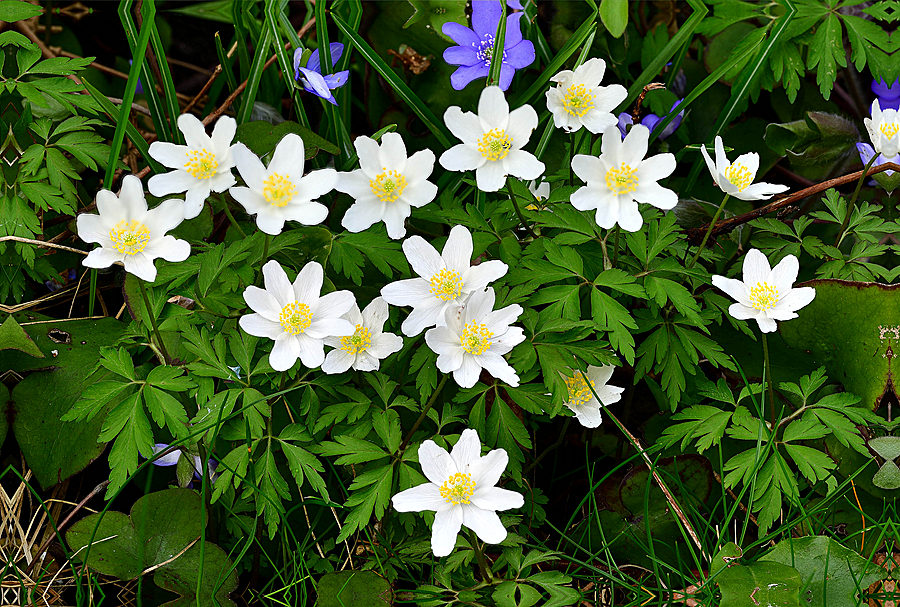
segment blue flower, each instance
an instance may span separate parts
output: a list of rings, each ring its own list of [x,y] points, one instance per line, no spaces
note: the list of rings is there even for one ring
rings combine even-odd
[[[494,37],[502,12],[502,6],[498,0],[473,0],[472,29],[455,22],[446,22],[441,31],[459,45],[447,48],[442,56],[448,64],[461,66],[451,75],[451,85],[456,90],[463,90],[471,81],[488,77],[494,49]],[[528,67],[535,59],[535,52],[533,42],[522,38],[520,23],[523,13],[517,12],[507,17],[507,21],[499,80],[499,87],[505,91],[509,86],[516,70]]]
[[[882,109],[886,109],[891,108],[896,110],[900,110],[900,79],[896,80],[889,86],[883,79],[872,80],[871,89],[879,99],[880,105]]]
[[[678,99],[671,107],[669,113],[661,117],[653,113],[650,113],[643,117],[640,123],[648,128],[652,133],[656,127],[680,105],[683,99]],[[659,139],[665,139],[671,135],[680,126],[685,110],[681,110],[659,135]],[[633,117],[627,112],[622,112],[618,118],[618,126],[623,138],[627,133],[628,129],[633,123]]]
[[[310,56],[305,67],[300,66],[300,61],[304,50],[298,47],[294,54],[295,79],[301,84],[306,91],[325,99],[333,104],[338,105],[331,91],[346,84],[349,77],[349,70],[327,75],[322,75],[319,53],[319,49],[314,50]],[[332,66],[334,66],[340,58],[344,49],[344,45],[340,43],[330,43],[329,48]]]

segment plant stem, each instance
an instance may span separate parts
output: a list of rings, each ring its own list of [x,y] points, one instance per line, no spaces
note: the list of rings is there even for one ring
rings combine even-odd
[[[227,201],[223,195],[221,199],[223,203],[224,211],[227,217],[232,225],[238,232],[242,238],[246,238],[246,235],[242,229],[237,222],[230,209]]]
[[[493,576],[491,571],[487,564],[487,562],[480,544],[477,537],[473,535],[472,545],[484,580],[491,582],[493,581]]]
[[[159,349],[164,359],[164,364],[169,364],[171,358],[168,353],[165,345],[160,333],[153,309],[150,303],[146,288],[144,279],[138,279],[139,287],[145,307],[148,318],[157,341]]]
[[[262,259],[265,260],[267,259],[271,241],[272,237],[268,234],[266,234],[264,244]]]
[[[517,197],[515,195],[512,190],[510,181],[507,179],[506,185],[506,189],[509,195],[519,220],[522,225],[533,239],[537,239],[538,237],[526,220],[519,206]]]
[[[399,454],[403,452],[410,441],[414,433],[424,420],[426,415],[435,403],[445,384],[447,382],[448,376],[444,375],[429,399],[421,413],[403,440],[398,450]]]
[[[730,195],[726,194],[716,211],[698,248],[698,249],[688,265],[687,268],[693,267],[699,258],[711,234],[722,211]]]
[[[873,165],[879,155],[876,151],[870,160],[866,164],[858,181],[856,187],[848,204],[847,211],[835,240],[835,247],[839,246],[843,238],[845,230],[847,229],[852,212],[855,207],[855,203],[869,170]]]
[[[768,398],[770,405],[770,419],[772,428],[774,429],[776,424],[776,418],[774,392],[772,374],[769,356],[769,350],[767,342],[767,338],[765,333],[761,332],[764,358],[764,365],[763,374],[767,384],[768,394]]]

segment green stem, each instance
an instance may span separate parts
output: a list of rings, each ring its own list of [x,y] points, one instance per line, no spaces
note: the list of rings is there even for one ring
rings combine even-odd
[[[472,545],[484,580],[491,582],[493,581],[493,576],[491,571],[487,564],[487,562],[480,544],[477,537],[473,533]]]
[[[262,258],[263,260],[267,260],[268,256],[268,252],[269,250],[272,237],[268,234],[266,234],[265,238],[263,251]]]
[[[538,237],[527,222],[518,203],[518,200],[512,190],[510,181],[507,179],[506,185],[506,189],[509,195],[519,220],[522,225],[533,239],[537,239]]]
[[[876,151],[870,160],[866,164],[850,200],[847,209],[845,217],[842,222],[840,229],[836,237],[834,246],[838,248],[844,236],[844,233],[848,226],[852,212],[855,207],[855,203],[869,170],[873,165],[879,155]]]
[[[237,222],[230,209],[227,200],[223,197],[221,199],[223,203],[224,211],[227,217],[232,225],[238,232],[242,238],[246,238],[246,235],[242,229]]]
[[[730,196],[726,194],[716,211],[700,244],[698,249],[688,265],[687,268],[693,267],[699,258],[709,238],[726,203]]]
[[[444,375],[429,399],[421,413],[403,440],[398,450],[398,453],[402,453],[410,441],[414,433],[425,419],[426,415],[436,401],[448,379],[448,375]]]
[[[142,279],[138,279],[139,287],[148,317],[154,334],[158,343],[158,348],[164,359],[165,364],[169,364],[171,358],[168,353],[158,327],[157,321],[146,290],[145,281]]]
[[[776,417],[774,393],[772,374],[769,356],[769,350],[767,342],[767,338],[765,333],[761,332],[764,358],[764,367],[763,372],[764,378],[767,384],[768,398],[770,405],[770,416],[771,426],[774,430],[776,426]]]

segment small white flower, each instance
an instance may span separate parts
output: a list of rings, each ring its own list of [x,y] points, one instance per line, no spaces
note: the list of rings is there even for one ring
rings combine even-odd
[[[604,60],[593,57],[574,70],[563,70],[551,78],[558,85],[546,92],[548,110],[553,114],[554,123],[557,128],[562,128],[567,132],[576,132],[583,126],[589,131],[595,134],[603,132],[608,126],[617,125],[618,119],[611,113],[627,96],[627,90],[619,84],[600,86],[606,67]]]
[[[789,190],[787,186],[764,182],[754,183],[759,166],[759,157],[757,153],[747,153],[738,157],[733,163],[729,163],[724,150],[724,146],[721,136],[715,136],[715,162],[710,158],[705,145],[701,146],[701,151],[713,179],[716,184],[722,191],[731,196],[743,200],[767,200],[773,195]]]
[[[508,174],[526,180],[535,179],[543,173],[545,166],[532,154],[522,150],[539,121],[534,108],[527,104],[510,112],[508,104],[499,86],[488,86],[481,93],[477,115],[471,112],[462,112],[459,106],[451,106],[445,111],[444,119],[449,130],[463,142],[442,153],[439,162],[445,169],[455,171],[475,170],[477,188],[486,192],[496,191],[503,187]]]
[[[495,486],[508,463],[508,455],[504,449],[496,449],[481,457],[481,443],[475,429],[465,429],[450,453],[431,440],[424,441],[419,448],[418,456],[422,471],[429,482],[408,489],[393,496],[392,503],[398,512],[435,511],[431,542],[434,555],[440,557],[449,555],[455,546],[457,536],[463,525],[475,532],[482,541],[492,544],[501,543],[508,534],[496,512],[522,507],[524,503],[523,496],[519,493]]]
[[[602,406],[607,406],[619,401],[625,389],[607,384],[615,369],[614,365],[605,365],[601,367],[588,366],[586,374],[590,387],[586,381],[581,371],[575,370],[568,376],[561,374],[568,389],[568,400],[564,405],[574,412],[575,416],[582,425],[589,428],[598,427],[602,421],[600,410]],[[594,396],[593,391],[598,395],[600,401]]]
[[[190,114],[182,114],[177,121],[178,128],[183,134],[187,145],[156,141],[149,146],[149,155],[165,166],[176,170],[152,176],[148,183],[148,189],[152,195],[157,196],[185,192],[185,220],[198,216],[211,192],[222,192],[236,183],[231,171],[235,164],[232,155],[232,143],[236,130],[236,121],[228,116],[223,116],[217,120],[211,137],[207,134],[201,120]]]
[[[265,290],[251,285],[243,293],[244,300],[255,313],[242,316],[239,320],[240,327],[251,335],[273,339],[275,343],[269,358],[270,366],[277,371],[285,371],[291,368],[299,357],[304,367],[315,368],[324,362],[324,340],[330,337],[352,336],[356,328],[351,322],[341,317],[354,305],[355,300],[351,292],[345,290],[333,292],[320,296],[323,279],[323,268],[318,262],[309,262],[301,270],[292,285],[280,263],[271,259],[263,267]]]
[[[463,388],[473,387],[478,380],[482,367],[495,377],[513,387],[518,386],[519,378],[515,371],[503,357],[526,338],[521,328],[509,326],[522,314],[522,307],[516,304],[494,311],[495,295],[493,288],[483,290],[472,293],[460,313],[450,310],[446,312],[446,325],[428,330],[425,335],[426,344],[438,355],[436,365],[442,373],[453,373],[454,380]]]
[[[765,255],[757,249],[751,249],[746,254],[743,265],[743,281],[718,275],[712,275],[712,284],[737,301],[729,307],[729,314],[738,320],[752,319],[756,320],[762,332],[774,332],[777,328],[777,321],[784,321],[798,317],[796,311],[810,303],[815,298],[815,289],[811,287],[791,288],[798,275],[799,265],[796,255],[788,255],[772,270]]]
[[[529,191],[534,197],[537,202],[528,204],[525,208],[528,210],[541,210],[543,207],[543,201],[549,197],[550,193],[550,183],[543,181],[539,184],[536,180],[529,182],[528,189]]]
[[[258,228],[269,235],[279,235],[283,229],[285,220],[297,221],[305,225],[317,225],[327,217],[328,208],[314,200],[333,190],[337,180],[336,170],[329,168],[313,171],[303,177],[304,158],[304,142],[297,134],[289,133],[283,137],[276,147],[268,167],[264,167],[262,161],[242,143],[234,145],[233,152],[237,168],[247,187],[231,187],[229,192],[251,215],[255,214]]]
[[[359,137],[353,142],[359,158],[360,169],[341,174],[334,188],[352,196],[355,200],[342,219],[342,225],[351,232],[360,232],[383,220],[390,238],[397,239],[404,237],[406,233],[404,223],[411,213],[411,207],[421,207],[432,201],[437,193],[437,186],[427,180],[433,169],[435,157],[431,150],[422,150],[407,158],[406,146],[398,133],[385,133],[381,139],[381,145],[369,137]]]
[[[470,267],[473,250],[472,234],[464,227],[457,225],[452,229],[441,253],[419,236],[414,236],[405,240],[402,246],[410,266],[421,277],[392,282],[381,289],[381,295],[387,303],[397,306],[412,306],[413,310],[400,326],[403,334],[409,336],[417,335],[426,328],[445,324],[445,311],[451,308],[458,309],[472,292],[480,290],[507,273],[508,266],[500,260],[489,260]]]
[[[388,317],[388,304],[380,297],[376,297],[361,313],[356,302],[343,317],[355,326],[355,332],[351,336],[325,338],[325,344],[336,349],[329,351],[322,365],[322,370],[328,374],[342,373],[351,368],[358,371],[373,371],[379,369],[380,360],[402,349],[403,341],[401,337],[389,332],[383,332],[383,326]]]
[[[864,123],[869,134],[872,144],[876,151],[888,158],[892,158],[900,153],[900,117],[897,110],[889,108],[882,111],[878,99],[874,99],[871,108],[871,118],[865,118]]]
[[[575,155],[571,162],[574,173],[588,184],[571,195],[570,202],[577,210],[596,210],[595,221],[600,228],[609,229],[618,224],[622,229],[632,232],[639,230],[644,221],[636,202],[646,203],[664,210],[672,209],[679,200],[675,192],[659,185],[657,181],[670,175],[677,168],[674,154],[665,153],[646,158],[650,132],[647,127],[638,124],[631,129],[623,140],[616,125],[607,127],[602,136],[601,155],[597,157],[586,155]]]
[[[91,251],[82,262],[88,268],[105,268],[115,263],[122,263],[126,271],[148,282],[153,282],[157,274],[153,259],[160,258],[173,262],[184,261],[190,255],[190,245],[185,241],[166,234],[180,224],[184,218],[184,206],[181,200],[173,199],[164,201],[152,210],[148,209],[140,179],[133,175],[127,175],[123,179],[119,196],[108,190],[101,190],[97,193],[96,202],[99,215],[81,213],[76,220],[76,231],[82,240],[89,243],[97,243],[102,246]]]

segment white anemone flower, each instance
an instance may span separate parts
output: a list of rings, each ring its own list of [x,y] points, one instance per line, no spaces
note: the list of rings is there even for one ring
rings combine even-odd
[[[495,295],[493,288],[488,288],[472,293],[460,313],[450,310],[446,311],[446,325],[429,329],[425,335],[426,344],[438,355],[436,363],[438,369],[444,373],[451,373],[459,386],[466,388],[473,387],[478,380],[482,368],[493,376],[513,387],[519,386],[519,376],[503,357],[525,339],[523,328],[510,326],[522,313],[521,305],[515,304],[494,311]]]
[[[551,78],[558,85],[546,91],[547,107],[553,116],[555,126],[571,133],[577,131],[582,127],[595,134],[603,132],[608,126],[617,125],[619,119],[611,113],[627,96],[627,90],[619,84],[600,86],[606,67],[605,60],[593,57],[574,70],[563,70]]]
[[[91,251],[82,262],[88,268],[105,268],[115,263],[121,263],[126,271],[148,282],[153,282],[158,274],[153,260],[160,258],[174,262],[184,261],[190,254],[189,242],[165,234],[180,224],[184,218],[184,206],[181,200],[169,199],[149,211],[140,179],[133,175],[127,175],[123,179],[119,196],[104,188],[96,194],[96,205],[99,214],[80,214],[76,219],[77,234],[84,242],[97,243],[102,246]]]
[[[599,367],[590,365],[585,374],[578,370],[574,370],[570,376],[562,375],[568,390],[568,399],[564,405],[574,412],[577,420],[584,426],[590,428],[598,427],[602,421],[601,408],[618,402],[625,389],[607,384],[615,368],[612,364]]]
[[[405,240],[402,246],[408,262],[419,278],[395,281],[382,288],[381,295],[387,303],[397,306],[412,306],[413,310],[401,325],[402,334],[412,337],[432,326],[442,326],[445,322],[445,311],[451,308],[456,310],[463,305],[470,294],[481,289],[506,274],[508,266],[500,260],[484,261],[472,267],[473,242],[470,232],[463,226],[456,225],[452,229],[441,253],[419,236],[413,236]]]
[[[345,319],[355,326],[355,332],[349,336],[325,338],[325,344],[336,349],[329,351],[322,365],[322,370],[328,374],[342,373],[351,368],[358,371],[370,371],[379,370],[380,360],[402,349],[403,341],[401,337],[389,332],[383,332],[383,326],[388,317],[388,304],[380,297],[376,297],[361,313],[356,302],[344,316]]]
[[[865,118],[864,123],[869,134],[872,144],[876,151],[888,158],[892,158],[900,153],[900,117],[897,110],[889,108],[882,111],[878,99],[874,99],[871,108],[871,118]]]
[[[341,317],[356,303],[352,293],[345,290],[333,292],[320,296],[323,279],[323,268],[318,262],[308,262],[298,274],[294,282],[290,282],[284,270],[276,260],[270,260],[263,267],[265,290],[255,286],[246,287],[243,298],[254,313],[242,316],[239,320],[240,327],[250,335],[272,339],[275,343],[269,358],[270,366],[277,371],[285,371],[291,368],[299,357],[304,367],[315,368],[324,362],[324,340],[330,337],[352,336],[356,329],[351,322]]]
[[[398,512],[435,511],[431,542],[434,555],[440,557],[449,555],[454,549],[462,525],[472,530],[484,542],[494,545],[505,540],[507,532],[496,512],[523,507],[524,497],[519,493],[495,486],[508,463],[508,455],[504,449],[496,449],[481,457],[481,441],[474,429],[465,429],[450,453],[431,440],[424,441],[417,451],[422,471],[429,482],[405,490],[393,496],[392,503]]]
[[[385,133],[381,139],[381,144],[368,137],[358,137],[354,142],[361,168],[341,175],[334,188],[351,196],[356,200],[342,218],[342,225],[351,232],[360,232],[381,221],[385,223],[389,237],[396,240],[406,235],[404,223],[411,213],[411,207],[421,207],[432,201],[437,193],[437,186],[427,180],[433,170],[435,156],[431,150],[422,150],[408,157],[402,137],[396,133]]]
[[[534,197],[536,201],[535,203],[531,203],[525,207],[528,210],[541,210],[543,207],[543,201],[549,198],[550,194],[550,184],[545,181],[539,183],[535,180],[528,185],[528,190]]]
[[[771,196],[789,190],[787,186],[765,182],[753,183],[759,167],[759,155],[755,153],[747,153],[738,157],[733,163],[729,163],[724,150],[724,146],[721,136],[715,136],[715,162],[710,158],[705,145],[701,146],[701,151],[713,179],[717,186],[725,193],[736,198],[748,201],[769,199]]]
[[[442,153],[439,162],[445,169],[455,171],[475,170],[477,188],[486,192],[496,191],[503,187],[508,174],[525,180],[536,179],[543,173],[545,166],[532,154],[523,150],[538,122],[538,117],[533,107],[526,104],[510,112],[509,106],[499,86],[488,86],[481,93],[477,115],[471,112],[463,112],[459,106],[449,106],[444,115],[445,123],[451,132],[463,142]]]
[[[152,176],[148,182],[148,191],[155,196],[164,196],[169,194],[185,192],[185,219],[195,218],[200,213],[211,192],[223,192],[236,183],[231,170],[235,164],[232,155],[232,142],[236,132],[236,120],[226,115],[218,119],[210,137],[201,121],[191,114],[182,114],[176,122],[184,137],[187,145],[156,141],[149,146],[149,155],[164,166],[176,170]]]
[[[276,147],[268,166],[264,167],[262,161],[242,143],[236,144],[233,150],[237,168],[247,187],[231,187],[229,192],[251,215],[255,214],[258,228],[266,234],[277,235],[282,231],[286,220],[297,221],[305,225],[317,225],[327,217],[328,208],[314,200],[333,190],[337,180],[336,170],[329,168],[315,170],[304,176],[303,169],[305,156],[303,140],[297,134],[289,133],[283,137]]]
[[[755,319],[763,333],[774,332],[777,328],[777,321],[784,321],[798,317],[796,311],[810,303],[815,298],[815,289],[811,287],[792,288],[800,267],[797,257],[793,255],[787,255],[772,270],[765,255],[757,249],[751,249],[746,254],[743,265],[743,281],[718,275],[712,275],[712,284],[737,301],[730,306],[728,312],[732,317],[740,320]]]
[[[632,127],[623,140],[617,126],[609,126],[602,135],[601,153],[599,157],[578,154],[572,160],[572,169],[578,177],[588,183],[571,195],[570,202],[578,210],[596,210],[595,221],[600,228],[609,229],[618,224],[624,230],[632,232],[639,230],[644,221],[636,203],[646,203],[664,210],[672,209],[679,202],[676,192],[658,185],[658,180],[669,176],[677,168],[674,154],[665,153],[646,158],[650,132],[647,127],[639,124]]]

